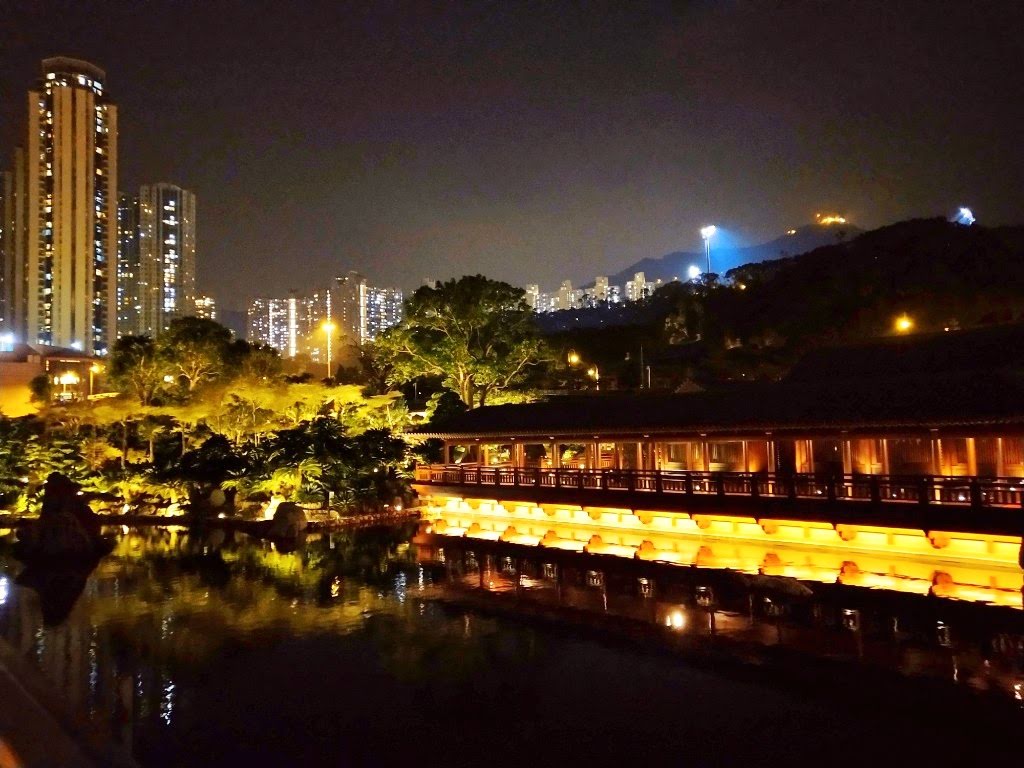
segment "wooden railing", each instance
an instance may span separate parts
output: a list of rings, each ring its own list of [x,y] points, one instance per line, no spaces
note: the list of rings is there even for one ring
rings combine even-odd
[[[422,484],[488,486],[663,494],[701,496],[723,496],[761,498],[843,500],[965,507],[1024,507],[1024,479],[927,476],[858,475],[830,475],[795,473],[704,472],[700,471],[485,467],[474,465],[423,465],[416,468],[416,482]]]

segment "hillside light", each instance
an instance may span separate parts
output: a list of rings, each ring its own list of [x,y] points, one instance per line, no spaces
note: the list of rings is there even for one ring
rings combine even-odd
[[[905,313],[896,318],[894,325],[896,332],[904,334],[910,332],[914,326],[914,321]]]
[[[974,224],[976,220],[974,215],[971,209],[967,207],[960,207],[957,215],[955,221],[965,226],[970,226]]]
[[[593,365],[588,369],[587,374],[590,377],[595,381],[595,389],[599,390],[600,386],[600,374],[599,369],[597,365]]]
[[[579,364],[581,360],[580,355],[573,349],[569,349],[567,356],[567,361],[569,366],[575,366]]]
[[[700,233],[704,242],[707,265],[707,272],[711,274],[711,263],[710,248],[711,238],[717,233],[717,227],[714,225],[708,225],[701,228]]]
[[[327,337],[327,354],[326,358],[327,370],[327,379],[332,377],[331,367],[332,357],[332,346],[333,334],[337,326],[329,319],[321,326]]]

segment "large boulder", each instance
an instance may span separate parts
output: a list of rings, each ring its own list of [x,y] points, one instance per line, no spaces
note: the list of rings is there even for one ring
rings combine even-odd
[[[308,522],[304,510],[293,502],[281,502],[276,509],[268,532],[269,536],[277,538],[295,538],[307,528]]]
[[[75,516],[69,512],[61,511],[50,515],[36,524],[35,546],[33,554],[39,557],[48,558],[88,558],[96,552],[96,541]]]

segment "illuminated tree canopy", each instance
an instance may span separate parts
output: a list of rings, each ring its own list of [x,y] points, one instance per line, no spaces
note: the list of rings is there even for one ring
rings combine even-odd
[[[543,356],[543,346],[523,291],[508,284],[477,275],[419,288],[406,302],[404,321],[381,336],[375,348],[382,364],[389,367],[389,383],[403,383],[421,376],[437,376],[470,407],[484,406],[492,395],[522,382],[530,367],[540,362]]]

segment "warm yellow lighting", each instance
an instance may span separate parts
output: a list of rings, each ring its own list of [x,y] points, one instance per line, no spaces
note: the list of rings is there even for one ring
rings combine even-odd
[[[914,326],[914,322],[908,315],[904,314],[896,318],[894,325],[895,329],[898,333],[908,333]]]
[[[567,361],[570,366],[574,366],[579,364],[581,360],[580,355],[574,350],[569,350],[567,357]]]
[[[665,622],[666,626],[678,630],[684,629],[686,622],[686,618],[681,610],[676,609],[666,616]]]
[[[332,368],[332,346],[333,334],[336,329],[336,325],[329,319],[323,323],[322,328],[327,337],[326,364],[327,369],[326,373],[328,379],[332,378],[333,373]]]
[[[90,372],[94,373],[98,373],[104,371],[104,366],[98,363],[95,363],[90,366]]]
[[[795,229],[789,229],[786,234],[791,236],[796,234],[797,230]]]
[[[843,224],[847,223],[847,219],[841,215],[832,213],[826,214],[817,213],[816,216],[816,220],[819,225],[824,225]]]
[[[65,386],[78,384],[80,380],[76,373],[68,371],[60,375],[58,381],[60,384]]]

